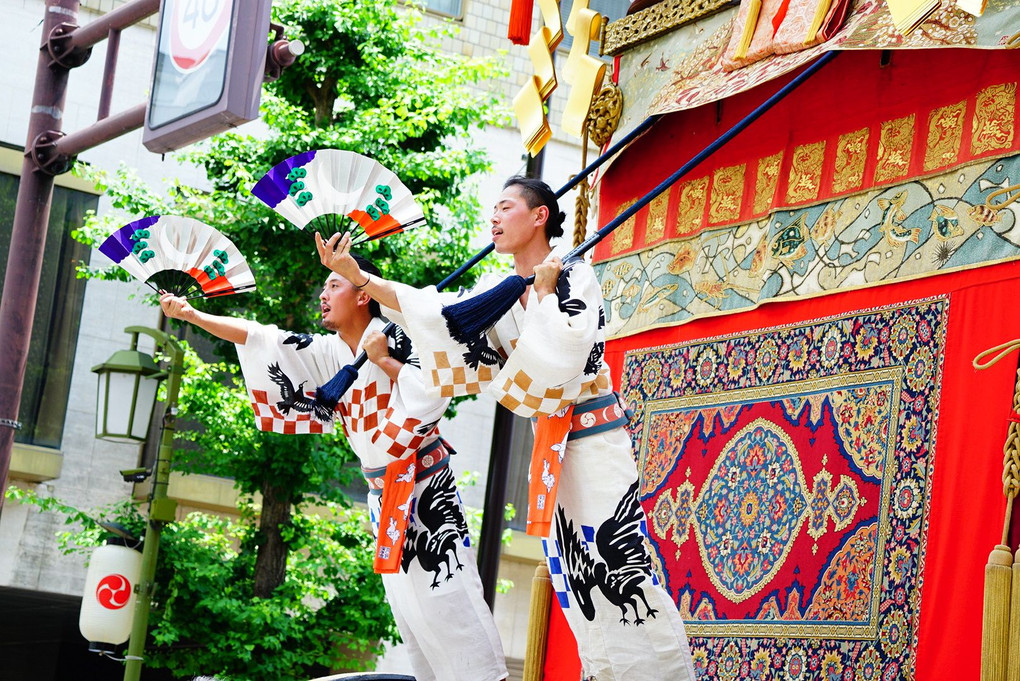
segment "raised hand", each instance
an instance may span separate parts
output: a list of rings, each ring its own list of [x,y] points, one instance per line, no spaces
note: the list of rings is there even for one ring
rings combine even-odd
[[[194,323],[196,310],[185,298],[161,290],[159,301],[164,315],[170,318],[182,320]]]
[[[350,254],[351,244],[351,238],[350,233],[336,233],[327,240],[323,240],[321,234],[316,232],[315,237],[317,250],[322,264],[337,274],[343,277],[356,286],[363,286],[368,278],[361,270],[357,263]]]

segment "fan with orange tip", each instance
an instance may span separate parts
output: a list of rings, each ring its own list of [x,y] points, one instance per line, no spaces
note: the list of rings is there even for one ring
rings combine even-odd
[[[307,226],[325,234],[349,230],[356,244],[381,238],[425,224],[424,214],[413,195],[395,174],[373,159],[351,151],[324,149],[301,153],[282,161],[265,174],[252,189],[252,194],[294,225],[303,229]]]
[[[127,272],[157,291],[166,291],[185,298],[214,297],[253,290],[256,286],[253,275],[245,259],[231,240],[212,227],[196,219],[177,216],[150,216],[132,222],[115,231],[100,245],[99,250]]]

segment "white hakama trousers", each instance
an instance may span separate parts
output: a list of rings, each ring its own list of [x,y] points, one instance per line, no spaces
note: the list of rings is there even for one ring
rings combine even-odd
[[[637,470],[631,454],[632,442],[622,427],[568,442],[556,498],[557,507],[549,538],[543,541],[556,596],[578,645],[583,679],[602,681],[694,681],[695,676],[687,637],[674,601],[653,576],[647,552],[647,522],[636,497]]]

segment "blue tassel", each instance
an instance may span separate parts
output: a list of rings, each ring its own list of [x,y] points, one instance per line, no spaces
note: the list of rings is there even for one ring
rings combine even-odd
[[[363,364],[367,355],[362,354],[360,364],[345,366],[326,383],[322,387],[317,387],[315,400],[320,405],[326,408],[331,412],[335,409],[340,400],[358,377],[357,368]]]
[[[493,288],[460,302],[443,307],[442,314],[446,321],[447,328],[452,338],[460,344],[469,345],[493,326],[498,319],[505,314],[524,293],[532,277],[528,280],[518,275],[513,275],[508,277]]]

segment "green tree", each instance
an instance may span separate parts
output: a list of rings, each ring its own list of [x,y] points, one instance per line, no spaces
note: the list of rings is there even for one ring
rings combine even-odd
[[[105,188],[119,214],[94,217],[76,236],[93,245],[124,223],[148,215],[186,215],[215,226],[233,241],[251,265],[259,288],[256,293],[202,301],[205,311],[248,317],[296,331],[310,331],[318,325],[317,295],[325,276],[314,250],[312,234],[292,227],[250,195],[251,186],[269,169],[288,157],[311,149],[332,148],[356,151],[376,159],[398,175],[419,200],[430,226],[366,245],[362,250],[387,275],[415,285],[435,283],[470,256],[469,241],[477,225],[478,207],[471,178],[489,167],[486,155],[470,143],[472,130],[483,125],[505,123],[506,114],[483,84],[503,74],[494,60],[474,60],[442,52],[439,42],[452,28],[424,29],[419,11],[394,1],[286,0],[274,6],[274,20],[286,27],[287,36],[305,42],[307,52],[276,81],[264,87],[261,114],[271,133],[258,137],[233,133],[218,136],[184,156],[205,170],[209,186],[201,188],[174,181],[168,193],[144,185],[125,167],[111,173],[86,168],[80,171]],[[238,376],[232,347],[217,347],[228,364],[208,367],[194,362],[181,396],[181,415],[197,424],[188,437],[194,444],[177,456],[180,468],[232,477],[248,499],[261,494],[259,517],[243,516],[253,529],[238,533],[239,554],[230,561],[239,611],[248,596],[254,609],[294,588],[290,567],[307,545],[312,521],[300,511],[314,500],[339,501],[336,482],[353,456],[342,438],[281,436],[256,431],[240,388],[223,388],[223,376]],[[157,603],[155,641],[182,651],[230,630],[247,637],[259,664],[273,664],[272,626],[244,628],[224,612],[185,628],[181,625],[195,614],[181,605],[178,591]],[[83,268],[83,277],[127,278],[119,268]],[[212,666],[203,671],[249,679],[241,668]],[[338,632],[348,631],[350,613],[336,612],[332,624]],[[162,626],[175,627],[179,635],[162,635]],[[156,651],[158,664],[177,665]],[[248,579],[250,591],[239,584]]]

